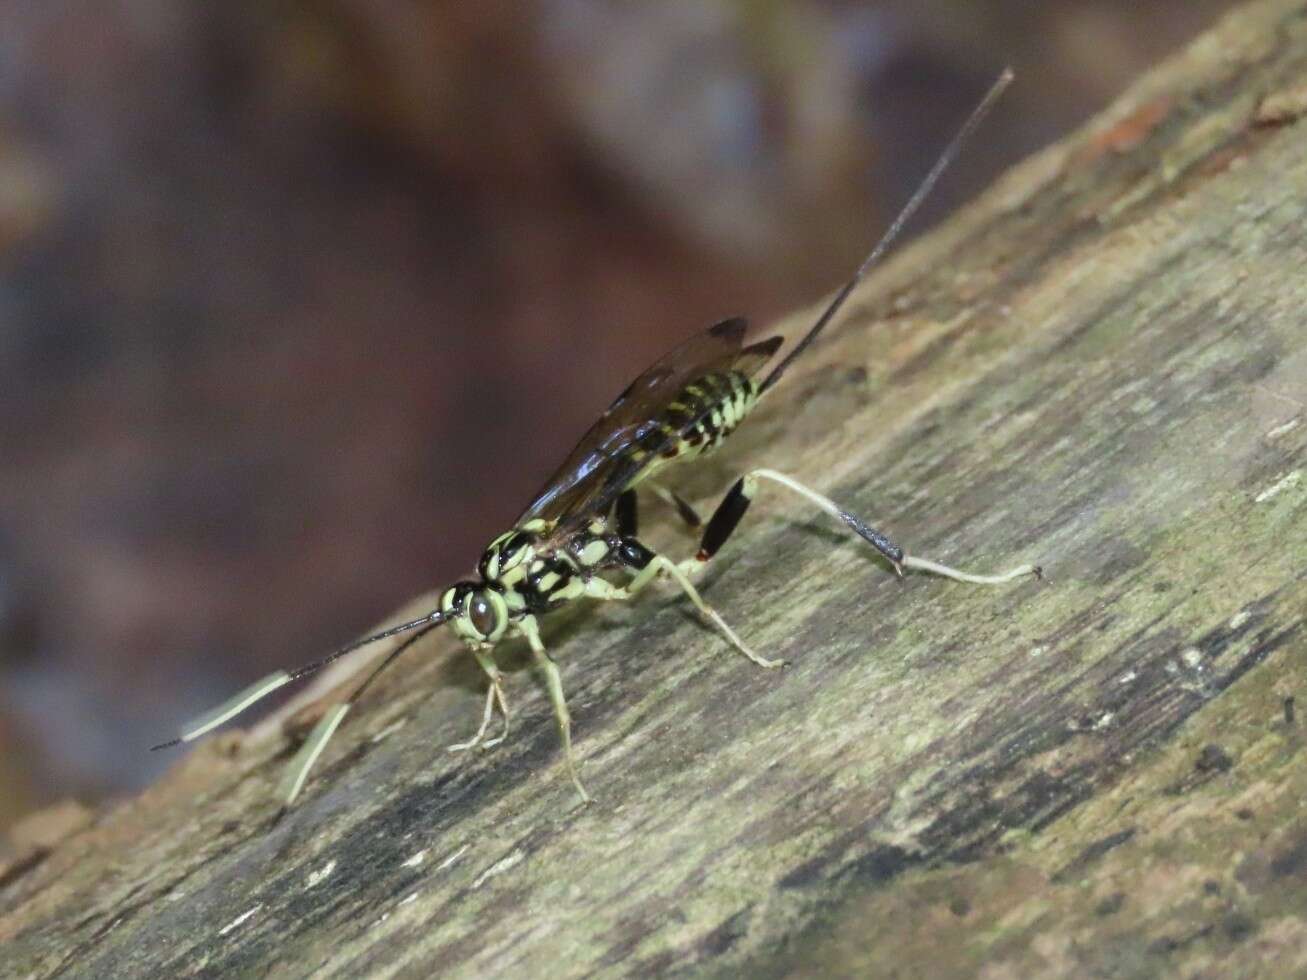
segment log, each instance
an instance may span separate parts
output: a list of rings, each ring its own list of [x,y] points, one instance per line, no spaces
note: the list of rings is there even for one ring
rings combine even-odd
[[[943,227],[907,248],[861,288],[850,310],[718,455],[686,473],[685,492],[708,503],[746,466],[771,465],[823,488],[917,553],[972,567],[1039,561],[1046,577],[988,590],[916,575],[901,583],[858,542],[766,490],[705,579],[706,594],[756,650],[793,661],[785,672],[762,671],[729,651],[670,590],[626,606],[563,613],[544,634],[562,664],[592,806],[581,808],[564,774],[548,702],[530,670],[509,677],[515,731],[506,746],[466,758],[442,750],[467,735],[481,711],[475,667],[448,636],[425,641],[342,728],[298,805],[278,823],[273,788],[303,726],[275,721],[209,739],[145,794],[11,847],[0,871],[0,973],[26,977],[642,975],[675,972],[760,976],[1288,975],[1307,971],[1307,782],[1300,700],[1307,598],[1307,388],[1307,3],[1264,0],[1239,9],[1078,132],[1019,166]],[[692,543],[669,526],[661,542],[688,550]],[[780,325],[792,336],[811,313]]]

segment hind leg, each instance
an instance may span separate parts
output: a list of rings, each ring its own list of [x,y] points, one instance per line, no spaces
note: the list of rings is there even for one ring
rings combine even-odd
[[[674,509],[681,520],[690,531],[698,531],[702,526],[702,520],[694,508],[675,492],[651,481],[646,481],[641,484],[641,490],[646,489]],[[638,511],[637,492],[633,488],[625,491],[619,496],[613,507],[618,531],[623,537],[635,537],[638,533]]]
[[[966,572],[931,560],[908,555],[882,532],[841,508],[832,500],[786,475],[770,469],[757,469],[747,473],[736,482],[711,517],[702,538],[700,548],[695,557],[681,563],[682,571],[692,572],[703,566],[724,544],[738,525],[756,494],[759,479],[777,483],[806,498],[820,509],[838,520],[869,543],[888,560],[901,577],[904,569],[916,570],[971,584],[998,585],[1029,575],[1042,576],[1039,566],[1023,565],[999,574],[978,574]]]

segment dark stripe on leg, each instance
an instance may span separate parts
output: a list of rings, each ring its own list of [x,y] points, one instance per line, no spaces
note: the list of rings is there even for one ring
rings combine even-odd
[[[841,510],[840,515],[845,524],[867,541],[891,562],[902,576],[902,572],[899,566],[904,556],[903,550],[892,542],[889,538],[854,515]]]
[[[628,489],[621,494],[616,501],[615,512],[618,533],[623,537],[634,537],[638,532],[638,506],[636,493],[634,489]]]
[[[702,520],[694,508],[675,492],[669,491],[678,513],[682,520],[691,528],[696,529],[702,526]]]
[[[746,491],[745,479],[742,478],[736,482],[717,508],[709,522],[703,536],[697,558],[701,561],[706,561],[714,555],[730,536],[747,510],[751,501],[751,494]]]

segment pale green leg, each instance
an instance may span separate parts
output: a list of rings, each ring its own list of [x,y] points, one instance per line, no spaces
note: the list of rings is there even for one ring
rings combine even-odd
[[[675,511],[689,530],[696,531],[702,528],[702,521],[692,507],[675,493],[662,485],[646,480],[640,484],[640,489],[647,489]]]
[[[903,569],[913,569],[964,583],[983,585],[999,585],[1027,576],[1040,577],[1042,573],[1038,566],[1027,564],[997,574],[981,574],[966,572],[931,560],[904,554],[900,562],[894,562],[896,572],[901,576]],[[820,509],[845,525],[856,533],[862,533],[858,528],[866,528],[865,524],[845,511],[832,500],[785,474],[766,468],[759,468],[746,473],[742,479],[746,487],[746,497],[751,500],[755,495],[757,480],[763,479],[780,485],[806,498]],[[692,575],[705,565],[707,560],[693,557],[680,563],[681,570]]]
[[[667,572],[677,583],[697,608],[728,640],[733,646],[757,665],[767,668],[778,668],[786,665],[786,661],[764,658],[752,651],[738,636],[717,612],[705,602],[683,569],[662,555],[655,555],[652,561],[625,586],[618,586],[597,577],[589,580],[586,585],[586,596],[603,600],[626,600],[632,598],[662,572]]]
[[[314,728],[284,774],[278,790],[283,799],[283,812],[294,802],[304,785],[310,770],[352,706],[348,703],[332,706]]]
[[[566,764],[572,781],[583,803],[590,803],[591,799],[580,781],[570,736],[571,722],[562,687],[560,674],[556,664],[545,649],[539,635],[538,627],[533,617],[528,616],[516,624],[516,628],[527,640],[545,680],[548,693],[556,716],[565,755]]]
[[[449,746],[448,752],[460,752],[478,747],[489,749],[503,742],[508,735],[510,715],[502,689],[500,673],[490,652],[481,650],[472,650],[474,655],[489,679],[482,721],[473,738],[465,742]],[[504,720],[504,725],[501,736],[486,741],[485,735],[493,716],[493,709],[497,702]]]

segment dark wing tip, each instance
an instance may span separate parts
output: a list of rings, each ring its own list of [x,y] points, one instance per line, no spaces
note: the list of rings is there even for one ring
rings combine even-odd
[[[747,354],[753,354],[763,357],[769,358],[774,355],[784,342],[784,336],[777,335],[751,345],[745,348],[742,353]]]
[[[735,360],[733,368],[751,376],[770,360],[783,343],[784,338],[780,336],[775,336],[753,344],[743,349]]]
[[[734,317],[719,322],[710,327],[707,332],[712,336],[734,342],[741,342],[747,330],[748,320],[744,317]]]

